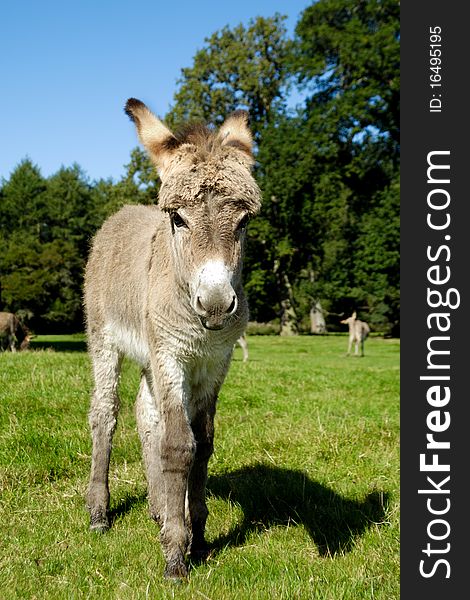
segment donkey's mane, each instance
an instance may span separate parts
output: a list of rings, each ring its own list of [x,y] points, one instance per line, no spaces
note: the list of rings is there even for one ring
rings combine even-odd
[[[205,122],[196,122],[188,123],[179,127],[174,134],[176,141],[178,145],[187,144],[192,144],[192,145],[205,147],[209,143],[213,143],[215,136],[213,130],[212,132]]]
[[[214,128],[209,127],[204,121],[193,121],[185,124],[181,126],[173,133],[173,137],[167,139],[164,143],[165,149],[169,150],[173,150],[185,144],[193,145],[200,151],[204,153],[211,153],[221,148],[224,138],[219,136]],[[225,141],[224,145],[234,147],[250,155],[253,153],[251,147],[238,140]],[[231,116],[248,122],[249,118],[247,112],[243,110],[238,110],[231,113]]]

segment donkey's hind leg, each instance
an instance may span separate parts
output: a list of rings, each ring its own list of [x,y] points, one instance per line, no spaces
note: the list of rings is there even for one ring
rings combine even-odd
[[[117,390],[118,386],[121,357],[118,351],[101,340],[99,344],[95,343],[91,353],[92,359],[95,384],[89,414],[89,423],[92,435],[92,461],[90,478],[87,496],[87,506],[90,513],[90,530],[101,532],[109,528],[108,510],[109,506],[109,491],[108,476],[113,434],[116,426],[119,407],[119,400]]]
[[[143,372],[141,378],[139,390],[136,403],[136,417],[139,434],[142,446],[143,455],[146,472],[148,488],[148,499],[150,516],[160,524],[163,524],[164,513],[163,480],[160,456],[161,419],[156,405],[156,401],[151,392],[151,381],[148,373]]]

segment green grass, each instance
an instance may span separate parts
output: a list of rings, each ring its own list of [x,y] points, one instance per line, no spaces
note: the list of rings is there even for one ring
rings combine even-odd
[[[176,586],[162,579],[164,565],[156,525],[148,518],[144,477],[132,406],[140,370],[126,361],[121,383],[122,408],[114,445],[110,474],[112,529],[102,536],[90,534],[84,502],[91,448],[87,419],[91,374],[82,336],[39,336],[26,353],[0,353],[0,599],[134,599],[159,598],[226,600],[399,599],[399,341],[376,338],[367,339],[365,358],[345,357],[347,336],[281,338],[249,336],[250,361],[243,364],[241,349],[236,348],[230,372],[221,392],[216,419],[215,453],[209,464],[207,537],[212,549],[208,562],[191,568],[189,581]]]

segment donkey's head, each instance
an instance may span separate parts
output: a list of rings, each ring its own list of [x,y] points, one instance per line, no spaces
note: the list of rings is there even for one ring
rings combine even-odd
[[[340,321],[341,324],[344,324],[353,325],[357,318],[357,315],[355,311],[354,311],[352,315],[352,316]]]
[[[172,132],[139,100],[129,99],[125,111],[135,123],[139,137],[156,167],[161,179],[159,206],[167,215],[166,225],[171,236],[172,257],[175,277],[189,292],[191,306],[207,329],[221,329],[237,311],[242,292],[241,275],[243,248],[246,228],[249,218],[257,213],[260,207],[260,191],[251,173],[253,163],[251,134],[248,128],[246,111],[238,111],[230,115],[217,133],[201,125],[191,126],[177,133]]]

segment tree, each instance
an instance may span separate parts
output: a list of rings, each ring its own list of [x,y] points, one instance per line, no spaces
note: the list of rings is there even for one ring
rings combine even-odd
[[[38,167],[32,163],[30,159],[23,159],[13,171],[8,181],[3,181],[0,210],[0,226],[4,237],[8,238],[14,230],[20,229],[24,232],[33,232],[38,235],[44,211],[44,198],[43,194],[46,188],[46,182],[42,176]]]
[[[91,186],[78,165],[61,169],[47,180],[41,177],[38,169],[26,159],[19,164],[3,187],[3,203],[4,208],[2,225],[3,241],[0,251],[0,274],[2,307],[13,312],[23,311],[29,315],[30,325],[34,328],[77,329],[83,326],[81,303],[83,271],[90,238],[94,229]]]
[[[351,140],[369,130],[391,138],[395,144],[399,145],[399,125],[400,5],[398,0],[321,0],[305,9],[296,27],[296,40],[293,56],[293,70],[297,73],[298,81],[311,91],[307,104],[310,110],[327,110],[329,119],[335,121],[342,136]]]
[[[1,310],[12,310],[14,299],[14,290],[21,290],[20,274],[13,275],[12,279],[17,281],[8,281],[7,276],[14,270],[16,259],[14,249],[17,243],[19,247],[19,253],[24,256],[25,262],[34,252],[30,251],[29,244],[39,244],[41,223],[44,211],[44,194],[46,187],[46,182],[43,178],[38,167],[32,163],[30,159],[27,158],[20,162],[11,174],[9,180],[3,181],[0,197],[0,304]],[[32,297],[35,293],[42,294],[40,287],[28,292]]]
[[[398,319],[398,278],[399,214],[397,181],[399,165],[399,3],[395,0],[322,0],[306,8],[297,24],[292,64],[299,82],[308,94],[303,115],[303,131],[308,131],[313,143],[305,145],[304,161],[310,166],[311,185],[307,185],[313,230],[318,242],[313,250],[316,289],[333,313],[340,314],[349,309],[349,304],[363,307],[377,324],[392,323]],[[295,169],[300,176],[306,170]]]
[[[76,248],[81,259],[85,257],[88,250],[89,240],[95,228],[95,221],[93,211],[93,204],[92,187],[86,176],[79,165],[75,164],[69,168],[63,167],[48,179],[44,196],[45,209],[43,217],[42,230],[42,241],[50,241],[59,239],[68,241]]]
[[[93,205],[95,213],[96,228],[109,216],[127,204],[155,204],[158,198],[159,180],[154,167],[144,152],[138,146],[131,151],[130,162],[125,165],[126,171],[121,180],[115,183],[112,179],[96,181],[93,190]]]
[[[65,328],[80,329],[83,325],[81,317],[81,278],[79,274],[84,264],[72,244],[64,240],[55,240],[51,242],[41,242],[34,236],[16,231],[5,245],[0,260],[2,292],[2,303],[5,309],[12,312],[25,311],[29,316],[30,325],[34,328],[54,328],[59,331]]]
[[[175,103],[168,116],[169,124],[182,123],[191,120],[197,119],[220,125],[229,113],[241,108],[249,111],[251,119],[251,125],[257,139],[265,125],[275,118],[276,111],[284,104],[284,92],[288,77],[286,62],[290,47],[284,23],[286,17],[276,13],[272,18],[259,17],[250,21],[247,27],[241,24],[232,29],[225,27],[205,40],[206,46],[197,52],[194,58],[192,67],[182,69],[182,76],[178,83],[179,88],[175,95]]]

